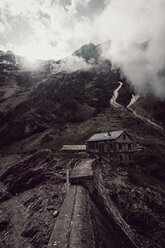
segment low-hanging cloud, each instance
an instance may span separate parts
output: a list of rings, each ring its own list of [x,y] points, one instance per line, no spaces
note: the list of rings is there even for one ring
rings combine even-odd
[[[113,65],[121,68],[127,78],[132,84],[137,91],[141,94],[148,92],[152,92],[161,97],[165,97],[165,51],[164,47],[165,41],[165,4],[164,0],[150,1],[144,0],[135,1],[127,0],[113,0],[111,3],[101,15],[97,21],[98,25],[105,20],[108,20],[101,31],[102,36],[111,39],[111,46],[109,50],[103,51],[103,55],[107,58],[111,59]],[[109,29],[108,35],[105,31]]]
[[[91,69],[92,68],[92,64],[88,64],[84,59],[77,57],[73,55],[69,56],[60,61],[60,63],[59,64],[55,64],[55,65],[52,69],[53,72],[56,73],[64,71],[65,72],[72,72],[80,70],[87,71]]]
[[[26,1],[18,0],[0,0],[0,43],[1,49],[10,49],[18,54],[36,58],[49,59],[61,59],[71,54],[74,50],[87,43],[92,42],[95,44],[103,43],[107,41],[111,41],[110,48],[103,48],[103,56],[111,60],[114,67],[120,67],[127,78],[137,91],[141,93],[148,91],[152,92],[161,97],[165,97],[165,51],[164,47],[165,39],[165,0],[140,0],[136,1],[128,0],[61,0],[30,0]],[[78,65],[86,66],[82,61]],[[67,64],[71,66],[71,59]],[[76,67],[76,62],[72,64]],[[66,67],[66,64],[62,66]]]

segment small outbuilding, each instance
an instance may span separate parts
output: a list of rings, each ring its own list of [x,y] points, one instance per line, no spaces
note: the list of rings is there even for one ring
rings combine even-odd
[[[69,152],[67,153],[74,152],[86,152],[86,145],[64,145],[61,150],[63,152]]]
[[[130,164],[133,162],[134,144],[132,138],[128,135],[126,131],[122,130],[118,131],[116,131],[100,133],[95,134],[87,141],[86,148],[87,152],[89,153],[91,157],[100,157],[104,158],[109,161],[114,165],[125,165]]]

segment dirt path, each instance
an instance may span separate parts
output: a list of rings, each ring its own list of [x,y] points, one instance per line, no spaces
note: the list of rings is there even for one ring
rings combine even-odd
[[[159,125],[154,122],[150,119],[141,115],[134,110],[131,106],[137,102],[137,100],[141,97],[138,95],[132,95],[131,101],[130,102],[127,106],[126,109],[132,112],[135,117],[143,121],[144,122],[146,122],[151,125],[155,128],[157,128],[163,130],[163,128]],[[112,98],[110,100],[110,104],[116,108],[125,108],[124,106],[116,102],[117,99],[119,95],[119,91],[121,88],[123,84],[122,82],[119,82],[119,86],[114,90]]]
[[[131,101],[130,102],[127,106],[127,109],[131,111],[135,116],[136,117],[143,121],[148,123],[155,127],[161,129],[162,131],[162,127],[154,122],[150,119],[146,117],[144,117],[138,113],[133,109],[130,107],[134,104],[135,104],[140,97],[139,95],[132,95]]]
[[[110,104],[115,107],[118,108],[123,107],[123,106],[115,101],[117,100],[119,93],[119,91],[123,84],[122,82],[119,82],[119,86],[114,90],[112,98],[110,100]]]

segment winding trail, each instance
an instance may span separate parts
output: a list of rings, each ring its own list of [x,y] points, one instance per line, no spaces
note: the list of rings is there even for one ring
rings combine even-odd
[[[119,82],[119,86],[114,90],[112,98],[110,100],[110,104],[115,107],[118,108],[124,107],[122,105],[116,102],[116,100],[118,97],[120,88],[122,87],[123,83],[121,82]]]
[[[136,103],[136,101],[141,97],[138,95],[132,95],[132,97],[130,103],[127,105],[127,109],[131,111],[135,116],[136,117],[145,122],[147,122],[155,127],[161,129],[162,131],[162,127],[154,122],[150,119],[146,117],[144,117],[138,113],[133,109],[132,110],[131,106]]]
[[[137,102],[137,101],[140,97],[141,96],[132,94],[132,97],[130,102],[127,106],[128,109],[131,109],[131,106]]]
[[[147,122],[148,123],[156,128],[160,129],[162,130],[163,128],[159,125],[154,122],[150,119],[146,117],[144,117],[140,114],[135,111],[131,106],[137,102],[137,101],[140,97],[141,96],[137,95],[132,94],[132,97],[129,104],[127,105],[126,109],[132,112],[136,118],[137,118],[143,121],[143,122]],[[119,82],[120,85],[114,90],[112,98],[110,100],[110,104],[115,107],[118,108],[124,108],[124,106],[116,102],[117,99],[119,94],[119,90],[120,90],[123,84],[122,82]]]

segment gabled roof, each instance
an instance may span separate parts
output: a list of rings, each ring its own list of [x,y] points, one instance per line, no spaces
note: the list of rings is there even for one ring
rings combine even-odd
[[[125,130],[119,130],[121,131],[117,131],[107,132],[94,134],[90,139],[87,140],[89,141],[94,141],[109,140],[114,140],[118,138],[124,131]]]

